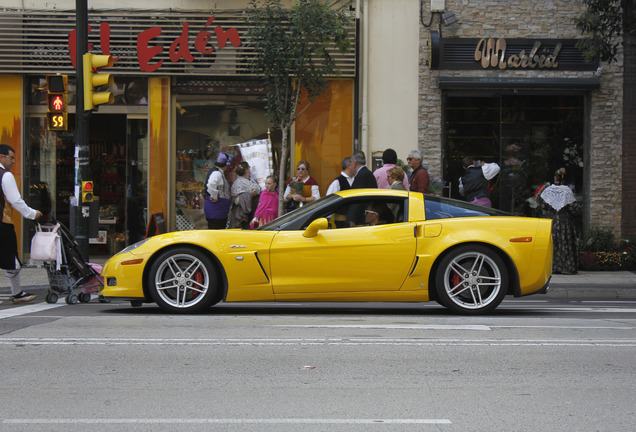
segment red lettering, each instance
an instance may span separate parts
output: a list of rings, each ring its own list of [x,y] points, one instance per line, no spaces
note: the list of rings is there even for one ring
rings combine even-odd
[[[201,30],[197,35],[195,42],[195,49],[199,52],[203,54],[211,54],[215,49],[211,46],[208,50],[206,47],[211,37],[211,33],[205,30]],[[210,25],[214,21],[215,17],[211,17],[206,23],[206,27]]]
[[[77,33],[76,28],[69,33],[68,43],[69,49],[72,65],[75,69],[76,65],[76,59],[77,37]],[[93,44],[89,42],[88,47],[89,52],[92,48]],[[87,29],[87,33],[89,34],[91,30],[90,24]]]
[[[100,40],[101,50],[104,55],[111,55],[110,44],[110,25],[106,22],[102,22],[100,26]],[[113,62],[116,62],[120,57],[113,57]]]
[[[241,46],[241,42],[240,37],[236,28],[232,28],[225,32],[223,30],[221,26],[216,26],[215,31],[217,37],[218,47],[220,48],[224,48],[228,39],[230,40],[231,44],[235,47]]]
[[[147,72],[153,72],[162,66],[163,59],[153,64],[149,63],[151,59],[162,51],[162,46],[148,46],[149,42],[154,38],[160,35],[162,30],[161,27],[153,27],[142,32],[138,35],[137,42],[138,60],[142,71]]]
[[[189,22],[186,21],[183,27],[182,34],[174,40],[170,47],[169,52],[169,56],[171,61],[175,63],[182,58],[191,63],[194,59],[190,52],[188,44],[188,40]]]
[[[163,59],[153,63],[152,60],[163,51],[163,45],[150,45],[151,41],[162,34],[162,28],[158,26],[142,31],[137,37],[137,55],[141,72],[154,72],[162,66]],[[185,21],[182,32],[171,44],[169,50],[169,58],[171,62],[177,62],[181,59],[191,63],[195,59],[190,50],[189,41],[189,22]],[[229,40],[233,47],[238,47],[242,44],[237,28],[231,28],[226,31],[220,26],[214,28],[217,39],[217,49],[224,48]],[[205,28],[198,32],[194,42],[194,49],[204,55],[212,54],[216,49],[211,43],[212,33]],[[100,47],[103,54],[112,56],[110,43],[111,29],[109,22],[100,22]],[[68,45],[72,65],[76,68],[77,54],[77,30],[72,30],[68,37]],[[209,27],[216,18],[212,17],[207,20],[205,27]],[[93,43],[88,43],[88,51],[92,51]],[[477,61],[478,57],[479,45],[474,55]],[[117,61],[121,57],[113,57],[113,61]],[[486,50],[484,46],[483,52],[485,56]],[[91,31],[90,25],[87,32]],[[495,51],[490,47],[489,51]],[[490,52],[487,59],[490,60]]]

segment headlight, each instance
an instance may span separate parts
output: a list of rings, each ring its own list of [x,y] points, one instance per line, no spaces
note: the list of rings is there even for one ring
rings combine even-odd
[[[139,247],[149,240],[151,239],[149,238],[143,240],[128,246],[121,251],[116,254],[117,255],[122,254],[128,252],[130,252]]]

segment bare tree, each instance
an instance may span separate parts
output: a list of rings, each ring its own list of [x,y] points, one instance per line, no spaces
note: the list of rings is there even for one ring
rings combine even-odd
[[[329,2],[316,0],[293,0],[290,8],[283,7],[280,0],[251,0],[246,20],[248,41],[256,54],[250,62],[250,69],[264,80],[266,109],[272,126],[281,130],[282,140],[279,175],[282,181],[286,173],[287,161],[289,153],[289,132],[297,117],[329,87],[327,77],[336,75],[337,71],[331,53],[337,50],[343,52],[349,49],[350,42],[347,32],[347,26],[351,18],[345,11],[332,8]],[[299,99],[305,93],[309,102],[299,107]],[[283,211],[283,192],[279,198],[279,216]]]

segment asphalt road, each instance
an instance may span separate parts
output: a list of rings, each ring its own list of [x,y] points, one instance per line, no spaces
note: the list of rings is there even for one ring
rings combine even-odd
[[[435,304],[355,304],[219,305],[205,314],[193,316],[165,315],[152,305],[132,309],[128,303],[48,304],[41,302],[20,306],[0,302],[0,361],[3,366],[0,397],[0,431],[128,431],[186,430],[253,431],[633,431],[636,414],[636,301],[550,299],[545,297],[506,300],[492,315],[480,317],[454,316]]]

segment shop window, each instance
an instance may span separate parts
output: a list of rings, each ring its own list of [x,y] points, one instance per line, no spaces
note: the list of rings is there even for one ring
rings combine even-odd
[[[204,185],[208,172],[213,167],[217,154],[222,151],[232,155],[232,162],[225,174],[230,186],[235,179],[234,168],[241,159],[240,152],[236,144],[255,139],[264,139],[268,137],[268,121],[263,103],[255,97],[188,95],[177,95],[176,112],[177,126],[175,164],[176,184],[177,230],[197,228],[207,228],[207,222],[203,213],[204,197]]]
[[[529,216],[536,215],[531,198],[538,187],[547,182],[553,182],[554,172],[561,167],[566,168],[568,182],[581,202],[583,195],[583,178],[584,96],[555,96],[503,95],[491,97],[480,97],[445,95],[445,113],[444,178],[451,183],[451,197],[461,199],[458,190],[458,179],[463,173],[461,160],[465,155],[488,162],[497,162],[502,170],[492,183],[491,199],[494,207],[515,214]]]

